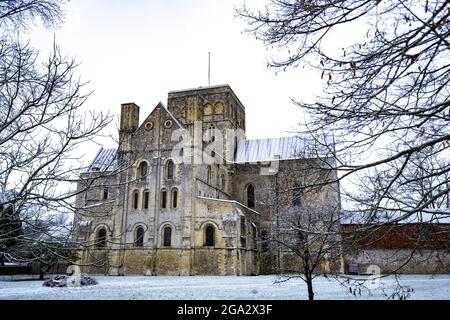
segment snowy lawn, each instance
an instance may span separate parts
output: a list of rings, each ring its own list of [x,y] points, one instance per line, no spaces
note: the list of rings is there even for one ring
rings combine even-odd
[[[290,280],[284,283],[274,284],[276,276],[195,276],[191,277],[161,276],[154,277],[134,276],[116,277],[96,276],[99,285],[79,288],[50,288],[42,286],[43,281],[35,280],[28,280],[18,276],[0,276],[0,299],[34,299],[53,300],[58,299],[73,300],[90,299],[88,300],[125,299],[198,299],[202,300],[213,299],[250,299],[307,299],[306,285],[299,279]],[[413,287],[410,299],[450,299],[450,275],[439,275],[435,276],[423,275],[405,275],[399,277],[401,285]],[[314,280],[316,299],[356,299],[347,290],[334,280],[330,280],[321,277]],[[380,280],[381,288],[373,290],[372,295],[364,294],[359,299],[386,299],[382,293],[382,289],[390,292],[398,285],[393,276]]]

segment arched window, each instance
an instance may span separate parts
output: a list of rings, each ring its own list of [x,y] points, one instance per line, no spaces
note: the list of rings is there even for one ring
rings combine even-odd
[[[132,204],[132,208],[136,210],[137,209],[138,209],[139,193],[138,189],[133,191]]]
[[[172,193],[171,197],[172,201],[172,208],[177,208],[178,206],[178,191],[175,187],[173,190],[172,188]]]
[[[142,206],[144,209],[148,209],[149,207],[149,196],[150,194],[149,190],[144,190],[143,195],[143,202]]]
[[[109,196],[109,192],[108,188],[104,188],[103,191],[103,200],[107,200]]]
[[[168,179],[170,180],[174,178],[174,172],[175,166],[173,161],[172,160],[168,160],[166,164],[166,179]]]
[[[143,161],[139,164],[138,171],[138,178],[144,179],[148,174],[148,166],[147,162]]]
[[[171,245],[172,230],[170,226],[167,226],[163,228],[163,246],[168,247],[172,246]]]
[[[255,208],[255,190],[253,185],[251,184],[247,186],[246,194],[247,202],[247,206],[250,208]]]
[[[163,189],[161,192],[161,208],[165,209],[166,207],[167,209],[167,190]]]
[[[138,247],[143,247],[144,237],[144,228],[140,226],[136,228],[135,235],[135,246]]]
[[[106,247],[107,239],[107,232],[105,228],[103,227],[102,227],[98,229],[96,239],[96,247],[99,248],[104,248]]]
[[[263,252],[267,252],[269,250],[268,243],[269,245],[269,241],[268,232],[266,230],[262,230],[261,233],[261,243]]]
[[[208,129],[208,142],[210,143],[215,141],[215,131],[216,129],[214,125],[210,125]]]
[[[292,194],[292,205],[295,207],[297,207],[301,205],[301,188],[296,184],[293,189]]]
[[[214,246],[215,244],[215,229],[213,226],[209,225],[205,228],[205,246]]]

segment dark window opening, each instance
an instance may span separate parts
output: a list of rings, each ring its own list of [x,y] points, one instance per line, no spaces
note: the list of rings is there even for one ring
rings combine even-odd
[[[247,206],[250,208],[255,208],[255,193],[254,186],[250,184],[247,188]]]
[[[299,186],[295,185],[293,189],[292,196],[292,205],[295,207],[297,207],[301,205],[301,188]]]
[[[141,178],[145,178],[147,176],[148,172],[148,166],[146,162],[141,162],[141,164],[139,166],[139,177]]]
[[[143,207],[144,209],[148,209],[149,207],[149,191],[144,191],[143,198]]]
[[[104,188],[103,191],[103,200],[107,200],[109,195],[109,193],[108,188]]]
[[[207,226],[205,230],[205,246],[214,246],[215,244],[215,230],[213,226]]]
[[[144,229],[142,227],[138,227],[136,230],[136,234],[135,245],[137,247],[143,247],[144,235]]]
[[[247,245],[246,241],[246,237],[245,236],[241,236],[241,247],[245,248]]]
[[[106,229],[104,228],[100,228],[97,233],[97,237],[96,246],[98,248],[105,248],[106,246]]]
[[[163,245],[166,247],[170,247],[171,245],[171,238],[172,232],[171,228],[167,226],[167,227],[164,228],[163,235]]]
[[[134,210],[138,209],[139,194],[138,191],[134,191],[133,194],[133,209],[136,209]]]
[[[161,193],[161,208],[167,208],[167,191],[165,190],[164,189]]]
[[[261,244],[263,252],[268,252],[268,235],[266,230],[262,230],[261,233]]]
[[[174,189],[172,192],[172,206],[173,208],[177,208],[178,204],[178,193],[177,189]]]
[[[166,178],[169,179],[173,179],[174,175],[174,164],[172,160],[169,160],[167,163],[167,171]]]

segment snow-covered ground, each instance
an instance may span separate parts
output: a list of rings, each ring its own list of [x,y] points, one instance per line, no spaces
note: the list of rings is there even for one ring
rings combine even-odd
[[[203,300],[212,299],[224,300],[229,299],[307,299],[306,285],[299,279],[293,279],[286,282],[275,284],[276,276],[270,276],[196,276],[192,277],[160,276],[155,277],[133,276],[117,277],[95,276],[100,285],[78,288],[50,288],[42,286],[43,281],[35,280],[27,280],[17,276],[6,276],[0,277],[0,299],[35,299],[54,300],[59,299],[74,300],[89,299],[93,300],[102,299],[199,299]],[[423,275],[405,275],[398,278],[401,284],[413,288],[410,299],[450,299],[450,275],[439,275],[435,276]],[[356,299],[347,289],[334,280],[330,280],[322,277],[314,279],[316,299]],[[398,285],[394,277],[387,277],[380,280],[380,288],[372,290],[372,296],[365,293],[357,299],[387,299],[383,296],[382,289],[388,294]]]

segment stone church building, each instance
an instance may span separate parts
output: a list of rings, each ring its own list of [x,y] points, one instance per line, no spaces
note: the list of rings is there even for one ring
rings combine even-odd
[[[169,92],[167,107],[160,102],[153,110],[147,109],[143,118],[140,107],[133,103],[121,104],[121,110],[118,148],[114,149],[101,148],[78,184],[79,192],[76,200],[77,210],[74,220],[74,238],[88,244],[82,250],[80,263],[86,271],[111,274],[182,275],[212,274],[221,275],[252,275],[275,272],[280,268],[288,270],[288,262],[280,251],[264,246],[264,240],[276,224],[275,210],[293,211],[300,202],[297,187],[304,183],[302,174],[288,168],[299,166],[306,168],[318,160],[302,151],[302,145],[296,137],[275,138],[251,140],[246,139],[246,109],[229,85],[221,85]],[[333,185],[316,192],[314,199],[301,201],[314,201],[324,206],[340,208],[339,185]],[[270,201],[274,183],[290,190],[282,204],[276,206]],[[288,179],[279,180],[282,172]]]

